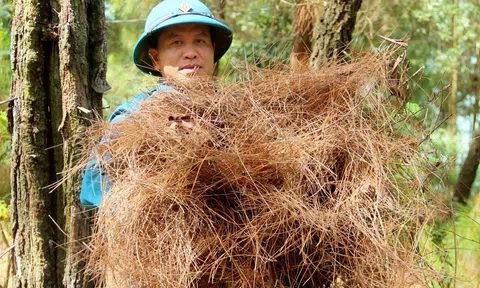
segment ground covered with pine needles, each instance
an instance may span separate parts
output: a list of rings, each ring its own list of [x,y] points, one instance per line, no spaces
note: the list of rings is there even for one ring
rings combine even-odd
[[[404,108],[406,98],[398,64],[389,52],[360,55],[348,63],[329,63],[317,71],[293,71],[286,67],[266,70],[246,66],[238,71],[239,77],[236,82],[169,83],[177,92],[156,93],[143,103],[139,111],[112,125],[99,123],[87,134],[94,152],[89,157],[94,157],[111,183],[111,188],[97,213],[95,231],[88,246],[88,271],[100,279],[116,283],[114,287],[323,287],[408,287],[416,283],[424,284],[433,274],[423,261],[418,248],[419,235],[435,210],[428,191],[427,162],[419,151],[418,126]],[[109,140],[98,144],[101,137]]]

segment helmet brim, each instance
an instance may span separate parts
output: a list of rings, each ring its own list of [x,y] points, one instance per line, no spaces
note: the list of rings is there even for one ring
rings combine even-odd
[[[176,25],[185,24],[200,24],[207,25],[212,27],[212,40],[215,44],[214,57],[214,62],[217,62],[226,52],[229,48],[232,42],[232,31],[224,24],[216,19],[201,15],[193,14],[191,15],[181,15],[177,17],[173,17],[163,22],[149,32],[144,32],[134,47],[133,56],[133,60],[135,64],[142,72],[157,76],[161,76],[161,73],[155,69],[153,64],[149,56],[148,50],[151,48],[151,44],[150,38],[155,36],[162,29]]]

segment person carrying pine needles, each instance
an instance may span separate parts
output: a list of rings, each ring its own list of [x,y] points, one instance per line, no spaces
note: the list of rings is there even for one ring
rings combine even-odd
[[[161,2],[152,9],[146,21],[145,29],[134,47],[133,56],[134,63],[142,72],[161,77],[157,88],[149,93],[142,93],[136,96],[130,101],[118,107],[109,118],[109,123],[116,123],[139,109],[143,101],[149,98],[156,91],[175,91],[167,84],[163,83],[162,79],[168,78],[180,80],[209,81],[214,72],[215,64],[228,50],[232,42],[232,32],[230,28],[215,18],[209,8],[199,1],[195,0],[180,1],[176,0],[166,0]],[[87,167],[83,180],[80,198],[81,203],[89,207],[98,207],[102,200],[102,193],[109,190],[108,183],[95,161],[91,161]],[[188,126],[188,119],[174,119],[184,126]]]
[[[392,67],[400,67],[403,53],[387,47],[373,52],[352,55],[348,61],[328,63],[316,70],[295,70],[287,65],[277,65],[271,70],[246,64],[234,67],[235,82],[219,81],[213,77],[214,65],[227,50],[232,42],[232,31],[213,17],[209,9],[197,0],[165,0],[154,7],[133,53],[134,64],[143,72],[162,77],[157,89],[148,94],[141,94],[115,110],[108,124],[100,122],[85,136],[90,148],[85,150],[82,167],[86,167],[80,200],[89,207],[98,207],[93,234],[88,240],[86,270],[100,281],[109,277],[117,287],[406,287],[421,286],[439,275],[430,269],[420,247],[422,231],[435,212],[434,202],[424,201],[429,194],[428,158],[419,151],[418,122],[404,107],[405,85],[398,85],[392,93],[392,83],[407,83]]]

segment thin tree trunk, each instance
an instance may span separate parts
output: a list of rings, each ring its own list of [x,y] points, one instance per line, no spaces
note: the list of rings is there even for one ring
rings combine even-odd
[[[448,100],[448,110],[449,118],[447,122],[447,128],[449,137],[455,137],[457,133],[457,126],[456,128],[457,122],[457,111],[456,113],[457,105],[458,81],[458,59],[454,59],[452,62],[451,81],[450,92],[450,96]],[[452,49],[458,49],[458,36],[455,17],[455,13],[452,17]],[[455,0],[455,8],[458,9],[459,5],[459,0]]]
[[[456,185],[454,193],[455,198],[464,204],[470,197],[472,193],[471,191],[471,187],[476,177],[477,172],[480,160],[480,128],[473,133],[472,140],[469,151],[460,171]],[[475,129],[476,115],[478,112],[478,99],[480,96],[480,78],[477,76],[475,83],[476,87],[473,89],[476,90],[476,104],[474,108],[474,118],[473,129]],[[480,75],[480,63],[477,63],[476,68],[477,75]],[[477,47],[476,54],[478,56],[480,56],[480,47]]]
[[[475,96],[476,94],[475,99],[473,113],[472,133],[476,130],[477,116],[477,115],[479,111],[480,91],[480,61],[477,61],[476,66],[476,73],[474,74],[473,81],[474,86],[473,89]],[[480,59],[480,42],[477,42],[476,46],[476,50],[475,54],[477,59]]]
[[[475,101],[474,99],[473,116],[472,127],[472,131],[476,131],[477,115],[479,111],[479,102],[480,94],[479,96],[480,90],[479,88],[476,92]],[[477,59],[479,59],[478,57]]]
[[[15,268],[11,287],[85,287],[80,251],[84,247],[80,241],[89,235],[87,215],[82,213],[78,198],[80,183],[80,175],[75,175],[67,180],[63,186],[51,193],[48,186],[56,182],[61,172],[71,170],[76,164],[76,152],[79,147],[78,134],[88,123],[85,119],[92,118],[96,113],[101,115],[101,94],[110,88],[105,80],[106,71],[105,2],[98,0],[83,1],[57,0],[44,1],[32,0],[16,0],[15,13],[12,29],[12,81],[11,96],[16,97],[9,109],[9,129],[12,134],[12,170],[11,174],[13,235],[15,246],[13,252]],[[88,114],[81,111],[92,111]]]
[[[350,42],[352,38],[352,34],[354,30],[357,13],[361,6],[362,0],[328,0],[325,5],[323,14],[315,25],[314,30],[314,42],[313,51],[310,60],[310,64],[315,70],[330,59],[338,58]]]
[[[470,146],[469,151],[461,169],[456,185],[454,195],[461,203],[465,203],[470,196],[471,192],[471,187],[476,177],[476,172],[478,168],[480,160],[480,128],[473,136],[472,142]]]

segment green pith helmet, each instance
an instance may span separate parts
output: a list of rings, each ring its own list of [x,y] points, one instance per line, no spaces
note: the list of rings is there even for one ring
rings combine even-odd
[[[214,18],[210,10],[201,2],[197,0],[165,0],[156,5],[150,13],[146,21],[145,30],[135,45],[133,53],[133,60],[137,67],[144,73],[161,76],[160,72],[154,69],[154,66],[149,56],[148,51],[151,47],[152,41],[156,41],[157,32],[167,27],[182,24],[204,24],[212,27],[212,40],[215,44],[214,59],[216,63],[226,52],[229,48],[232,42],[232,32],[229,27]]]

